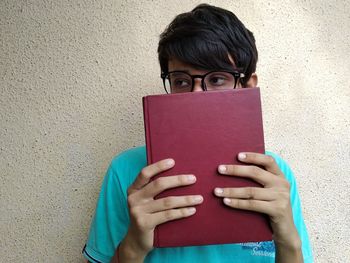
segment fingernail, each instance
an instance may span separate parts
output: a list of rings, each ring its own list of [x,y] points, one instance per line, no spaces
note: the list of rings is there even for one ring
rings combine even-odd
[[[240,153],[239,152],[238,157],[240,160],[244,160],[246,158],[246,154],[244,153]]]
[[[166,161],[166,165],[169,167],[173,166],[175,162],[173,159],[169,159]]]
[[[218,171],[221,173],[225,173],[227,169],[226,166],[222,165],[221,164],[218,168]]]
[[[188,181],[192,182],[196,180],[196,177],[193,175],[188,175],[187,178]]]
[[[195,202],[198,203],[202,202],[203,201],[203,197],[201,196],[195,196],[194,199]]]
[[[231,199],[227,198],[225,198],[223,199],[224,203],[229,204],[231,203]]]
[[[221,188],[215,188],[215,193],[218,194],[222,194],[223,193],[223,189]]]
[[[188,213],[190,214],[194,214],[196,212],[196,208],[190,207],[192,208],[188,208]]]

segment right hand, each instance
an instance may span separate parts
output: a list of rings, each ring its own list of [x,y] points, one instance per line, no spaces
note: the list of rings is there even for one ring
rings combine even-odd
[[[173,167],[176,163],[171,159],[165,159],[145,167],[142,170],[128,190],[128,203],[130,214],[130,225],[126,236],[121,245],[128,248],[130,254],[130,251],[139,258],[144,258],[153,248],[154,229],[158,225],[173,220],[188,217],[195,214],[196,210],[193,206],[203,202],[203,197],[200,195],[178,196],[171,196],[154,200],[155,196],[167,189],[194,184],[197,178],[193,175],[180,175],[161,177],[151,181],[152,177]]]

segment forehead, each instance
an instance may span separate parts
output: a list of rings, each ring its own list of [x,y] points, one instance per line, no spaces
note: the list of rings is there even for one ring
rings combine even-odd
[[[184,71],[188,73],[193,75],[200,74],[204,74],[209,71],[207,70],[205,70],[196,68],[189,64],[183,62],[175,58],[173,58],[168,61],[168,68],[169,72],[174,71]]]
[[[185,63],[181,61],[176,58],[173,58],[169,59],[168,63],[169,71],[171,71],[180,69],[184,70],[182,69],[194,69],[194,67],[189,64]]]

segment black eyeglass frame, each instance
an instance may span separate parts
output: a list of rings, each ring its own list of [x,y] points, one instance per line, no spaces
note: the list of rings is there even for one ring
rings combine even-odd
[[[195,80],[196,78],[200,78],[201,80],[201,86],[203,91],[207,91],[206,84],[205,86],[204,80],[206,76],[215,72],[222,72],[231,74],[234,78],[235,80],[235,84],[233,88],[234,90],[236,87],[237,83],[239,79],[245,77],[245,74],[241,72],[237,71],[217,70],[213,70],[206,73],[207,74],[199,75],[192,75],[185,71],[171,71],[166,73],[164,72],[161,73],[161,77],[163,81],[163,85],[165,90],[168,95],[169,93],[166,88],[166,79],[169,79],[169,74],[174,73],[184,73],[191,77],[192,85],[191,92],[193,92]]]

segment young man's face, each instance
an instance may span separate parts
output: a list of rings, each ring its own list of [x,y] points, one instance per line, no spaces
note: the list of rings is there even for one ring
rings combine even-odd
[[[176,71],[184,71],[190,74],[191,75],[203,75],[209,72],[211,70],[203,70],[197,69],[190,65],[182,62],[176,58],[172,58],[168,63],[168,68],[169,72]],[[196,78],[194,79],[193,88],[193,92],[196,92],[203,91],[201,78]],[[254,72],[247,83],[246,88],[252,87],[256,87],[257,85],[257,76]],[[242,84],[239,80],[236,84],[236,88],[242,88]],[[230,58],[232,62],[232,69],[234,69],[234,63],[232,59]]]

